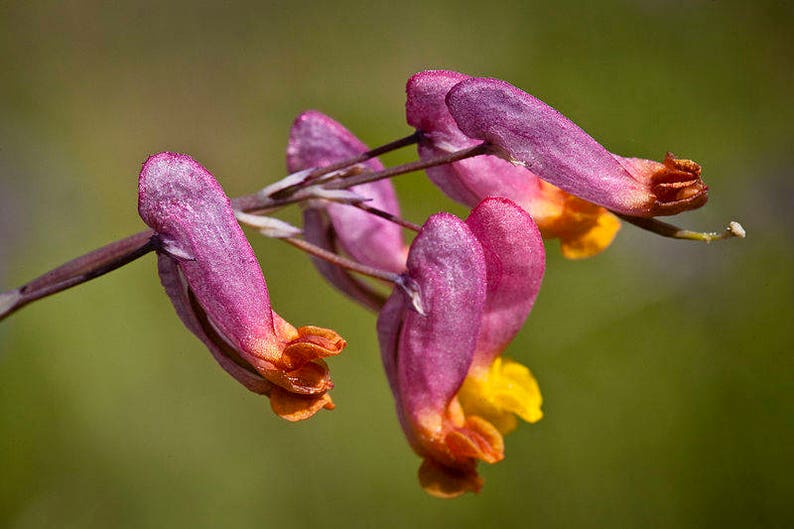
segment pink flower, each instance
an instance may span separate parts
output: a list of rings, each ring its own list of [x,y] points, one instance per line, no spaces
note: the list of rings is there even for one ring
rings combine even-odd
[[[626,198],[599,196],[606,192],[621,194],[626,191],[605,190],[595,175],[596,188],[583,176],[575,175],[578,186],[567,192],[555,186],[560,180],[553,167],[541,173],[534,164],[505,154],[506,160],[496,156],[480,156],[428,169],[429,178],[453,199],[471,206],[488,196],[503,196],[516,202],[533,216],[545,238],[560,239],[563,255],[569,258],[584,258],[598,253],[610,244],[620,227],[618,219],[605,208],[594,203],[611,206]],[[511,107],[495,110],[484,103],[480,113],[481,98],[457,96],[456,110],[451,114],[452,106],[447,107],[447,94],[460,83],[489,83],[490,79],[475,79],[457,72],[440,70],[416,73],[407,83],[406,111],[408,122],[423,134],[418,146],[420,158],[427,159],[477,145],[485,138],[475,134],[471,137],[459,128],[456,118],[469,122],[474,115],[482,119],[483,126],[496,128],[505,120],[523,126],[527,135],[542,134],[541,130],[529,111],[519,115],[510,114],[518,111]],[[648,173],[688,167],[699,174],[699,167],[692,162],[668,158],[663,165],[647,160],[627,159],[613,155],[598,145],[601,154],[633,168],[631,172],[639,178]],[[596,142],[577,127],[580,135],[569,140],[568,145],[555,145],[551,140],[537,146],[534,161],[549,156],[544,149],[565,157],[565,149],[571,148],[571,158],[581,147],[575,141],[581,141],[590,146]],[[537,108],[550,110],[558,119],[545,121],[546,138],[554,136],[554,127],[572,123],[533,97]],[[642,208],[626,210],[616,206],[617,211],[634,215],[649,216]],[[635,183],[632,175],[624,174],[624,184],[630,186]],[[528,99],[532,97],[515,89]],[[495,139],[492,144],[501,146]]]
[[[571,195],[544,181],[524,167],[515,165],[496,156],[483,155],[427,169],[428,177],[450,197],[471,207],[487,196],[501,196],[511,199],[531,214],[545,238],[555,238],[560,240],[563,255],[568,258],[585,258],[600,252],[611,243],[620,227],[618,219],[604,208]],[[483,142],[468,137],[460,129],[447,108],[445,98],[450,89],[458,83],[471,77],[452,71],[437,70],[420,72],[411,77],[407,84],[406,114],[408,122],[422,133],[418,148],[420,159],[428,159],[477,145]]]
[[[322,358],[338,354],[345,347],[345,341],[333,331],[311,326],[295,328],[276,314],[271,308],[266,284],[257,260],[235,218],[229,200],[218,183],[207,170],[188,156],[174,153],[160,153],[149,158],[143,166],[139,180],[139,214],[155,232],[159,242],[158,268],[163,285],[183,323],[204,343],[222,367],[249,390],[269,396],[274,412],[291,421],[310,417],[320,409],[334,407],[327,391],[332,387],[327,367]]]
[[[403,271],[407,249],[404,245],[400,226],[351,205],[318,200],[314,200],[304,209],[304,237],[310,242],[330,251],[342,251],[360,263],[383,270],[399,273]],[[305,111],[296,118],[291,128],[287,153],[287,171],[294,172],[324,166],[355,157],[367,151],[367,147],[343,126],[331,118],[317,111]],[[376,311],[383,303],[382,296],[365,283],[338,267],[314,258],[315,267],[333,284],[343,292]],[[399,205],[391,180],[381,180],[353,187],[349,190],[368,199],[367,205],[399,217]],[[383,165],[374,157],[361,165],[365,168],[374,171],[383,170]]]
[[[418,477],[426,491],[438,497],[453,497],[468,491],[478,491],[483,483],[476,470],[478,460],[494,464],[504,458],[503,434],[512,426],[504,416],[516,414],[532,422],[540,418],[540,394],[534,379],[526,368],[500,357],[501,352],[518,331],[534,303],[545,266],[542,242],[538,231],[529,215],[507,199],[486,199],[475,209],[465,223],[450,214],[440,213],[430,217],[412,244],[408,255],[406,280],[419,290],[424,314],[417,312],[403,290],[396,288],[378,317],[378,332],[384,366],[394,395],[399,419],[408,440],[415,452],[423,458]],[[461,399],[463,387],[470,401],[483,401],[483,406],[472,406]]]
[[[676,160],[669,153],[663,163],[618,157],[612,154],[567,118],[541,101],[504,81],[486,78],[469,78],[455,85],[446,96],[447,107],[461,131],[471,138],[485,141],[502,150],[503,157],[509,161],[523,164],[541,178],[572,194],[616,212],[631,216],[646,217],[674,214],[704,205],[707,200],[707,187],[700,178],[700,166],[688,160]]]

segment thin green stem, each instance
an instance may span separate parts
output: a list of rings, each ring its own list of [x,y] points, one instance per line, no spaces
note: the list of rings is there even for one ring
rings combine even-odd
[[[746,235],[744,228],[737,221],[731,221],[725,230],[721,232],[698,232],[681,228],[677,226],[657,220],[656,218],[646,218],[634,217],[616,213],[617,216],[626,221],[647,231],[655,233],[661,236],[675,239],[699,241],[708,243],[714,241],[732,238],[744,238]]]

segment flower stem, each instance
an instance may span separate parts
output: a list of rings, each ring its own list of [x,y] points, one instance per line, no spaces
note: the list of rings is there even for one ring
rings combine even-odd
[[[322,184],[324,189],[343,189],[433,167],[458,161],[475,156],[492,153],[493,147],[487,144],[481,144],[473,147],[438,156],[428,159],[390,167],[380,171],[351,172],[343,176]],[[316,182],[308,185],[304,181],[279,191],[272,196],[263,196],[259,193],[255,193],[238,197],[232,200],[232,208],[246,212],[266,212],[311,198],[311,185],[320,185]],[[325,170],[330,166],[321,168],[323,172],[318,178],[330,172]],[[288,190],[289,194],[279,198],[274,198]],[[407,141],[406,137],[398,141]]]
[[[362,210],[389,221],[394,223],[402,227],[417,232],[421,230],[421,226],[401,218],[383,210],[369,206],[363,203],[357,203],[353,205]]]
[[[342,268],[374,278],[390,283],[398,283],[400,280],[400,276],[394,273],[368,266],[344,257],[315,245],[303,239],[294,237],[288,237],[281,239],[301,250],[312,255]]]
[[[624,215],[615,213],[617,216],[626,221],[645,230],[652,232],[665,237],[683,240],[689,240],[700,241],[708,243],[713,241],[734,238],[744,238],[746,235],[744,228],[737,221],[731,221],[725,230],[721,232],[698,232],[681,228],[671,224],[660,221],[654,218],[643,218]]]
[[[109,244],[66,263],[52,270],[16,289],[0,294],[0,321],[29,303],[67,289],[105,274],[131,262],[156,248],[153,231],[147,230]]]
[[[298,188],[303,187],[313,182],[319,178],[330,173],[364,162],[381,155],[418,142],[421,136],[420,132],[416,131],[413,134],[367,151],[358,156],[325,166],[317,168],[307,175],[303,182],[283,189],[274,194],[272,198],[276,199],[288,196]]]
[[[451,163],[472,157],[491,153],[492,147],[487,144],[481,144],[469,148],[438,156],[425,160],[421,160],[387,168],[380,171],[368,171],[342,179],[325,184],[324,187],[328,189],[344,189],[359,185],[384,179],[437,166]]]

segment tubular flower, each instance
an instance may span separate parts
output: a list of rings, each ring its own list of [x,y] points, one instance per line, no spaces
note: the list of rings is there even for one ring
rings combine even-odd
[[[545,268],[545,251],[539,230],[528,214],[509,200],[492,198],[485,200],[471,212],[466,222],[484,249],[487,272],[487,286],[486,303],[472,364],[458,396],[465,412],[488,420],[503,434],[512,431],[516,426],[516,415],[531,424],[542,418],[541,406],[542,399],[538,385],[528,368],[500,355],[520,330],[533,306],[539,291]]]
[[[304,233],[306,240],[325,249],[333,251],[342,250],[360,263],[387,271],[398,273],[404,270],[406,251],[399,226],[351,205],[327,201],[313,200],[304,211]],[[358,156],[368,150],[367,146],[338,122],[318,111],[305,111],[296,118],[291,128],[287,152],[287,168],[291,173],[316,167],[321,167]],[[337,288],[368,307],[378,310],[384,301],[383,296],[341,268],[318,259],[313,259],[315,266]],[[350,191],[367,199],[367,205],[399,217],[399,205],[391,180],[381,180],[352,187]],[[382,170],[384,166],[374,157],[362,164],[364,169],[375,171]]]
[[[618,219],[604,208],[569,194],[543,180],[525,167],[515,165],[496,156],[485,155],[427,169],[428,177],[451,198],[472,207],[488,196],[501,196],[511,199],[532,215],[544,237],[560,239],[563,255],[568,258],[584,258],[598,253],[611,243],[620,227]],[[470,138],[461,131],[446,106],[445,98],[450,89],[458,83],[471,77],[458,72],[440,70],[419,72],[409,79],[406,87],[407,97],[406,106],[407,122],[422,133],[418,148],[420,159],[427,159],[477,145],[482,141]]]
[[[396,289],[381,311],[378,320],[378,333],[384,365],[395,399],[400,423],[413,450],[424,459],[419,471],[420,482],[427,492],[437,497],[454,497],[468,491],[478,492],[483,483],[476,470],[478,460],[493,464],[504,458],[504,443],[500,430],[508,413],[518,413],[533,420],[540,419],[540,396],[532,376],[514,375],[522,369],[506,368],[499,355],[521,326],[535,299],[544,267],[542,242],[538,231],[528,214],[507,199],[490,198],[476,208],[465,223],[450,214],[440,213],[430,217],[412,244],[408,256],[405,280],[419,291],[423,313],[417,312],[403,289]],[[462,385],[466,390],[468,403],[460,398]],[[474,405],[483,399],[491,407]]]
[[[576,125],[550,106],[504,81],[487,78],[469,78],[455,85],[446,96],[447,107],[461,131],[468,137],[485,141],[501,151],[504,158],[512,162],[522,164],[543,179],[576,196],[627,216],[646,217],[675,214],[700,207],[706,203],[708,189],[700,177],[700,166],[690,160],[677,160],[669,153],[663,163],[618,157],[612,154]]]
[[[189,156],[172,153],[160,153],[149,158],[143,166],[139,179],[139,215],[154,231],[159,245],[158,268],[162,282],[181,320],[208,348],[220,365],[249,390],[270,396],[271,408],[280,416],[293,421],[308,418],[322,408],[331,409],[333,404],[327,392],[332,386],[327,366],[321,358],[338,354],[346,344],[334,331],[312,326],[295,328],[272,311],[265,281],[256,258],[236,220],[228,198],[212,175]]]

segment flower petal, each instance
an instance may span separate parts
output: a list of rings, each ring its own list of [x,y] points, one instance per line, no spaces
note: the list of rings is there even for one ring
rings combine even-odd
[[[510,200],[502,198],[486,198],[472,212],[465,222],[483,247],[487,271],[487,288],[486,303],[472,367],[473,370],[485,368],[505,349],[521,328],[533,306],[539,291],[545,269],[545,250],[540,232],[529,214]]]
[[[370,266],[398,273],[404,271],[405,251],[400,226],[348,204],[326,203],[324,207],[333,225],[336,238],[341,248],[357,261]],[[321,167],[355,157],[367,151],[367,147],[343,126],[331,118],[317,111],[307,111],[298,116],[292,126],[287,152],[287,165],[290,173],[314,167]],[[350,191],[370,199],[366,204],[399,217],[399,206],[394,188],[388,179],[352,187]],[[373,158],[361,164],[367,169],[375,171],[383,169],[382,163]],[[307,231],[313,229],[307,226]]]
[[[143,166],[139,180],[139,212],[142,218],[157,234],[180,246],[192,259],[179,262],[180,269],[196,298],[220,333],[237,349],[250,350],[261,345],[276,346],[271,308],[266,284],[257,260],[234,216],[229,200],[213,176],[203,167],[188,156],[174,153],[160,153],[149,158]]]
[[[418,286],[426,315],[421,315],[413,310],[407,296],[397,288],[391,297],[400,296],[403,304],[402,321],[398,341],[396,374],[397,397],[413,425],[421,423],[426,419],[434,421],[444,412],[465,378],[471,363],[482,316],[485,298],[485,262],[480,244],[462,221],[449,214],[441,213],[431,216],[412,244],[407,263],[408,275]]]
[[[632,173],[602,146],[580,128],[553,108],[504,81],[486,78],[471,78],[458,83],[447,95],[446,101],[450,112],[461,130],[469,137],[486,141],[504,150],[506,158],[525,164],[527,168],[545,180],[581,198],[627,215],[642,216],[669,215],[702,206],[707,201],[707,188],[693,167],[673,173]]]
[[[272,396],[278,387],[290,393],[314,396],[303,400],[306,418],[308,410],[320,409],[308,401],[319,399],[332,386],[327,367],[321,358],[338,354],[346,343],[333,331],[309,326],[296,329],[271,310],[266,284],[257,260],[236,220],[228,198],[209,172],[188,156],[171,153],[162,153],[149,158],[143,167],[139,180],[139,212],[144,221],[155,230],[157,239],[163,243],[159,253],[159,266],[162,282],[180,317],[189,329],[201,339],[224,369],[251,390]]]

